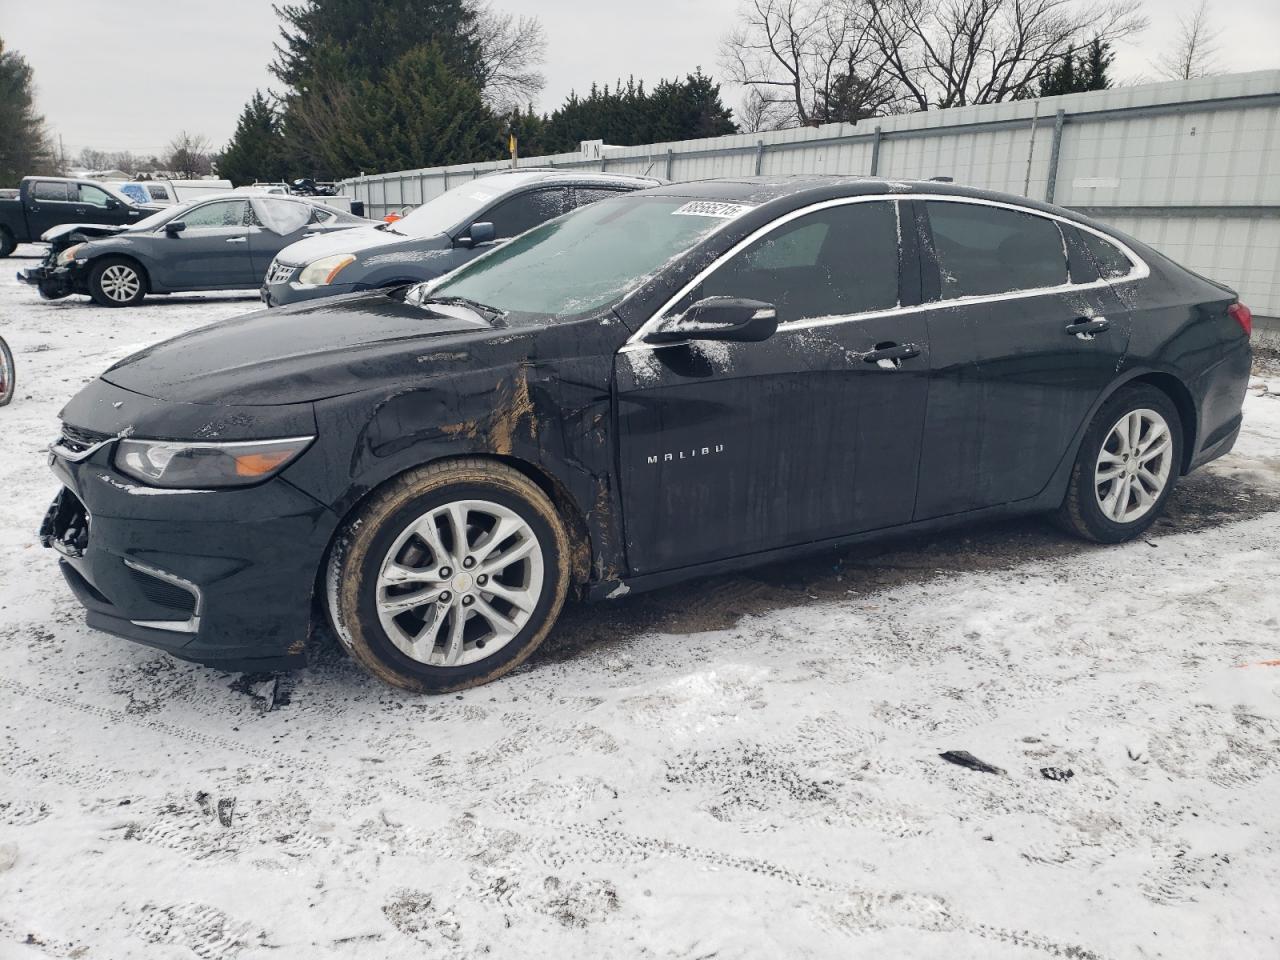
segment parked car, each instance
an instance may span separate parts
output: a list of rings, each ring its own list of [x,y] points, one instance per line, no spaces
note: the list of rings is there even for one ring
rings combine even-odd
[[[139,222],[161,209],[149,204],[134,203],[111,191],[106,185],[86,180],[49,177],[28,177],[21,180],[17,198],[0,198],[0,257],[9,256],[18,243],[38,242],[44,233],[54,227],[69,223],[124,225]]]
[[[602,599],[877,537],[993,517],[1048,512],[1081,537],[1110,544],[1140,536],[1158,516],[1179,477],[1232,449],[1249,375],[1251,314],[1230,289],[1186,270],[1144,244],[1068,210],[1015,197],[936,183],[812,177],[675,184],[603,201],[531,230],[437,282],[254,315],[189,333],[118,362],[67,404],[51,464],[63,486],[41,531],[94,627],[230,670],[299,663],[317,601],[355,660],[382,680],[410,689],[441,692],[492,680],[522,663],[546,636],[569,592]]]
[[[47,232],[51,251],[40,267],[18,272],[19,279],[36,286],[43,298],[58,299],[74,293],[87,294],[102,306],[119,307],[137,304],[149,293],[257,288],[269,263],[279,250],[306,236],[351,229],[370,222],[302,199],[225,193],[217,197],[175,205],[129,227],[109,227],[75,224]]]
[[[268,271],[262,290],[263,301],[271,306],[432,279],[458,267],[484,252],[487,248],[579,206],[623,193],[651,187],[661,182],[652,178],[542,170],[527,170],[495,174],[456,186],[397,220],[346,234],[340,238],[311,238],[283,250]]]

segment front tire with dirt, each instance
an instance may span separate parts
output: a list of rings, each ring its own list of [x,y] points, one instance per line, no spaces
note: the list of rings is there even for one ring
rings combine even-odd
[[[557,618],[569,588],[569,542],[564,523],[547,495],[526,476],[500,462],[468,457],[409,470],[374,493],[337,534],[326,572],[328,614],[336,633],[360,666],[385,682],[411,691],[441,693],[472,687],[503,676],[524,662],[542,642]]]

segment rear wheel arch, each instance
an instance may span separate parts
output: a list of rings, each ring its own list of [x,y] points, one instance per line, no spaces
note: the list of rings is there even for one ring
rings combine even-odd
[[[1121,387],[1137,383],[1148,383],[1160,390],[1169,397],[1178,411],[1182,430],[1182,454],[1180,468],[1182,475],[1187,472],[1194,457],[1197,428],[1197,408],[1191,392],[1179,378],[1171,374],[1163,372],[1151,372],[1141,374],[1125,382]]]

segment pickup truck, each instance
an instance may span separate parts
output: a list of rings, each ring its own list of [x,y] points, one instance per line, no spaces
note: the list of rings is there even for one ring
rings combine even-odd
[[[8,256],[19,243],[37,242],[45,232],[53,227],[68,223],[129,225],[160,211],[163,207],[147,204],[135,204],[101,184],[86,180],[46,177],[27,177],[22,180],[16,198],[0,198],[0,257]]]

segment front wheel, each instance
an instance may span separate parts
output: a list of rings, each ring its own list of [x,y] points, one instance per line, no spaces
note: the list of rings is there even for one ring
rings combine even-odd
[[[1095,542],[1116,543],[1133,539],[1147,530],[1158,517],[1178,478],[1182,461],[1182,425],[1177,409],[1165,392],[1145,383],[1119,389],[1099,410],[1082,443],[1058,519],[1069,530]]]
[[[546,494],[525,476],[501,463],[469,458],[410,470],[374,495],[336,537],[327,571],[327,603],[331,624],[356,661],[371,674],[395,686],[421,692],[442,693],[482,684],[506,674],[525,661],[542,642],[558,616],[569,587],[569,549],[564,524]]]
[[[140,268],[134,262],[121,258],[109,258],[95,264],[91,269],[88,280],[89,293],[94,301],[103,307],[123,307],[135,305],[143,299],[146,293],[146,284]]]

